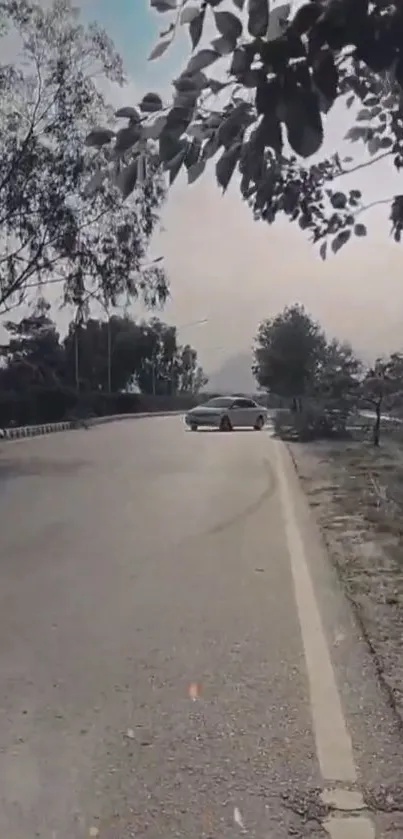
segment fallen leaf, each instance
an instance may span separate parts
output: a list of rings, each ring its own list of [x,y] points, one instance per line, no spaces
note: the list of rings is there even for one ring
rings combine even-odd
[[[245,829],[241,813],[239,809],[240,808],[235,807],[234,810],[233,816],[234,818],[234,822],[243,830]]]
[[[89,836],[92,837],[98,837],[99,835],[99,830],[96,826],[92,826],[89,830]]]
[[[192,682],[189,687],[189,697],[194,701],[199,698],[201,690],[199,683],[195,682]]]
[[[213,832],[213,821],[212,816],[210,811],[206,811],[203,816],[203,823],[205,832],[209,834],[210,836]]]
[[[126,736],[130,739],[134,739],[135,735],[134,731],[132,729],[128,729],[126,733]]]

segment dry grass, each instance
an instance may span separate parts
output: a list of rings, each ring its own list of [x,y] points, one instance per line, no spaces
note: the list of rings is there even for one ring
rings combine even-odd
[[[366,442],[291,444],[291,449],[301,481],[316,515],[335,563],[347,592],[355,606],[362,626],[375,657],[379,672],[389,690],[390,698],[403,719],[403,522],[403,449],[400,433],[386,433],[382,447],[377,450]]]

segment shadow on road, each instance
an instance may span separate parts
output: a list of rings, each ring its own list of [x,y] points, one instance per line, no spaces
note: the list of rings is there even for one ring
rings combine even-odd
[[[52,477],[62,477],[76,473],[81,469],[89,465],[88,461],[80,460],[70,460],[54,459],[35,457],[27,457],[7,456],[0,452],[0,481],[14,479],[29,477],[47,476]]]
[[[226,431],[224,432],[219,429],[214,427],[210,428],[205,428],[201,427],[197,429],[197,433],[209,433],[224,435],[232,434],[236,434],[244,432],[247,433],[252,433],[250,432],[258,433],[252,428],[235,428],[230,431]],[[191,431],[191,429],[187,428],[187,433],[196,433]],[[264,430],[268,430],[266,426]]]

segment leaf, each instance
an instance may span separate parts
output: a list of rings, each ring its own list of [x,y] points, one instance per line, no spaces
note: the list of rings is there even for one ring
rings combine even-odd
[[[173,39],[158,42],[149,55],[147,60],[151,61],[160,58],[165,52],[170,45]]]
[[[233,52],[234,45],[222,36],[212,40],[211,45],[216,51],[220,56],[225,56]]]
[[[195,6],[186,6],[182,11],[180,18],[180,23],[183,25],[191,23],[193,19],[194,19],[200,15],[199,8]]]
[[[361,140],[368,140],[368,128],[366,127],[353,126],[353,127],[349,129],[345,135],[345,139],[354,142]]]
[[[190,75],[184,73],[177,79],[173,81],[173,85],[178,92],[188,92],[192,91],[199,92],[207,87],[208,87],[208,80],[205,74],[201,72]]]
[[[383,149],[391,148],[394,144],[392,137],[387,136],[389,137],[383,137],[379,139],[379,146],[382,150]]]
[[[137,125],[133,125],[119,130],[116,135],[115,150],[119,153],[124,152],[131,148],[137,143],[141,136],[141,127]]]
[[[213,63],[219,58],[219,54],[214,50],[208,49],[204,49],[191,58],[187,66],[184,75],[191,75],[200,71],[209,66]]]
[[[209,85],[208,85],[212,93],[216,95],[217,94],[221,92],[227,87],[228,87],[228,83],[217,81],[219,80],[213,79],[209,79]]]
[[[164,130],[161,134],[159,140],[159,158],[162,163],[166,163],[173,159],[181,150],[183,146],[181,141],[175,137],[168,131]]]
[[[349,241],[351,234],[351,230],[341,230],[337,235],[332,241],[332,245],[331,245],[333,253],[335,254]]]
[[[354,234],[358,237],[365,237],[367,234],[367,229],[365,225],[359,223],[354,226]]]
[[[206,138],[206,129],[203,123],[194,123],[188,127],[187,131],[187,135],[199,141],[201,141]]]
[[[367,121],[371,119],[371,112],[369,109],[365,108],[361,110],[360,110],[357,115],[356,117],[357,121]]]
[[[344,193],[340,192],[336,192],[331,196],[330,200],[332,207],[339,210],[345,208],[347,204],[347,197]]]
[[[177,7],[177,0],[150,0],[150,6],[158,12],[160,13],[164,13],[168,11],[174,11]]]
[[[130,106],[126,106],[119,109],[115,112],[115,118],[127,118],[132,121],[139,122],[141,118],[140,115],[136,109]]]
[[[283,145],[283,140],[281,124],[275,112],[264,116],[255,134],[255,141],[258,146],[266,148],[269,147],[273,149],[277,154],[281,153]]]
[[[250,50],[248,50],[244,47],[240,47],[235,49],[229,71],[230,75],[240,76],[247,72],[251,67],[253,59],[253,52]]]
[[[226,150],[219,160],[217,161],[216,168],[216,176],[218,184],[222,187],[224,192],[227,189],[240,157],[240,152],[242,147],[242,143],[235,143],[230,149]]]
[[[381,147],[381,138],[377,137],[378,136],[374,136],[369,140],[367,145],[369,154],[372,155],[376,154],[380,149]]]
[[[102,185],[108,173],[104,170],[97,170],[91,178],[84,188],[84,196],[90,197],[95,194]]]
[[[187,151],[186,144],[171,161],[169,161],[166,167],[169,172],[169,182],[171,186],[174,182],[181,169],[185,159]]]
[[[289,3],[284,4],[276,7],[270,11],[269,25],[266,34],[266,40],[271,41],[281,36],[284,32],[287,26],[291,7]]]
[[[238,17],[230,12],[214,12],[215,23],[218,31],[225,39],[227,41],[232,44],[234,48],[237,41],[242,34],[243,27],[241,22]]]
[[[191,21],[189,28],[189,34],[191,39],[193,51],[197,47],[201,39],[203,31],[203,27],[205,16],[205,8],[203,8],[199,14]]]
[[[138,159],[136,158],[131,164],[120,172],[116,180],[116,183],[124,198],[126,198],[132,193],[137,181],[138,173]]]
[[[199,160],[195,165],[190,167],[188,171],[188,183],[191,184],[195,182],[201,175],[205,171],[206,164],[205,160]]]
[[[321,245],[319,250],[320,256],[324,262],[326,260],[327,250],[327,241],[324,241]]]
[[[312,76],[314,82],[317,88],[325,99],[327,106],[326,111],[330,108],[336,100],[338,92],[339,73],[335,63],[333,54],[330,49],[321,52],[317,60],[314,65]]]
[[[255,104],[258,114],[273,114],[278,112],[278,108],[281,92],[281,88],[276,78],[269,81],[264,81],[258,85],[256,91]]]
[[[163,105],[162,101],[158,94],[152,93],[147,93],[143,98],[140,104],[140,110],[144,113],[152,113],[158,111],[162,109]]]
[[[200,158],[201,146],[201,142],[199,139],[195,138],[190,144],[187,149],[186,153],[185,162],[187,169],[189,169],[197,164]]]
[[[251,36],[256,38],[265,36],[267,32],[269,24],[269,0],[249,0],[248,7],[248,31]]]
[[[295,87],[284,103],[284,120],[286,127],[288,140],[293,150],[302,157],[306,158],[317,152],[321,146],[323,138],[323,128],[316,94],[310,90]]]
[[[146,124],[142,126],[142,138],[147,139],[157,140],[165,127],[167,120],[166,116],[161,115],[154,120],[154,122]]]
[[[187,128],[193,118],[192,109],[181,107],[173,107],[167,116],[166,129],[178,135],[182,134]]]
[[[87,136],[85,142],[88,147],[100,148],[105,145],[109,143],[115,135],[115,133],[108,129],[100,128],[96,128],[91,131]]]

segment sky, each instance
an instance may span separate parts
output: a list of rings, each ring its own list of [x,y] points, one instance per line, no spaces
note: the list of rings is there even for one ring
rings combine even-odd
[[[368,357],[403,347],[403,250],[390,239],[384,208],[376,208],[364,217],[370,232],[367,239],[357,240],[324,264],[302,231],[285,221],[276,222],[274,226],[254,222],[250,210],[242,203],[236,182],[223,197],[214,180],[214,172],[211,168],[207,174],[190,187],[181,175],[170,192],[162,214],[161,225],[152,242],[151,254],[164,256],[171,287],[171,298],[162,316],[179,327],[179,339],[194,344],[207,373],[217,368],[230,356],[250,349],[260,321],[275,314],[286,305],[300,301],[322,324],[330,335],[349,340],[358,351]],[[146,91],[153,90],[169,96],[171,80],[183,69],[189,50],[186,32],[182,34],[162,58],[148,63],[147,58],[158,37],[158,33],[167,23],[167,16],[150,12],[148,0],[81,0],[82,16],[103,25],[123,57],[128,79],[126,89],[108,89],[108,96],[118,104],[135,104]],[[396,171],[387,165],[378,164],[343,179],[343,187],[362,188],[369,202],[403,191]],[[351,154],[351,145],[344,142],[343,137],[351,122],[351,113],[338,106],[327,116],[326,141],[320,156],[336,150]],[[356,157],[358,163],[366,161],[362,149]],[[188,326],[195,321],[207,319],[207,324]],[[133,307],[133,316],[141,314]]]

